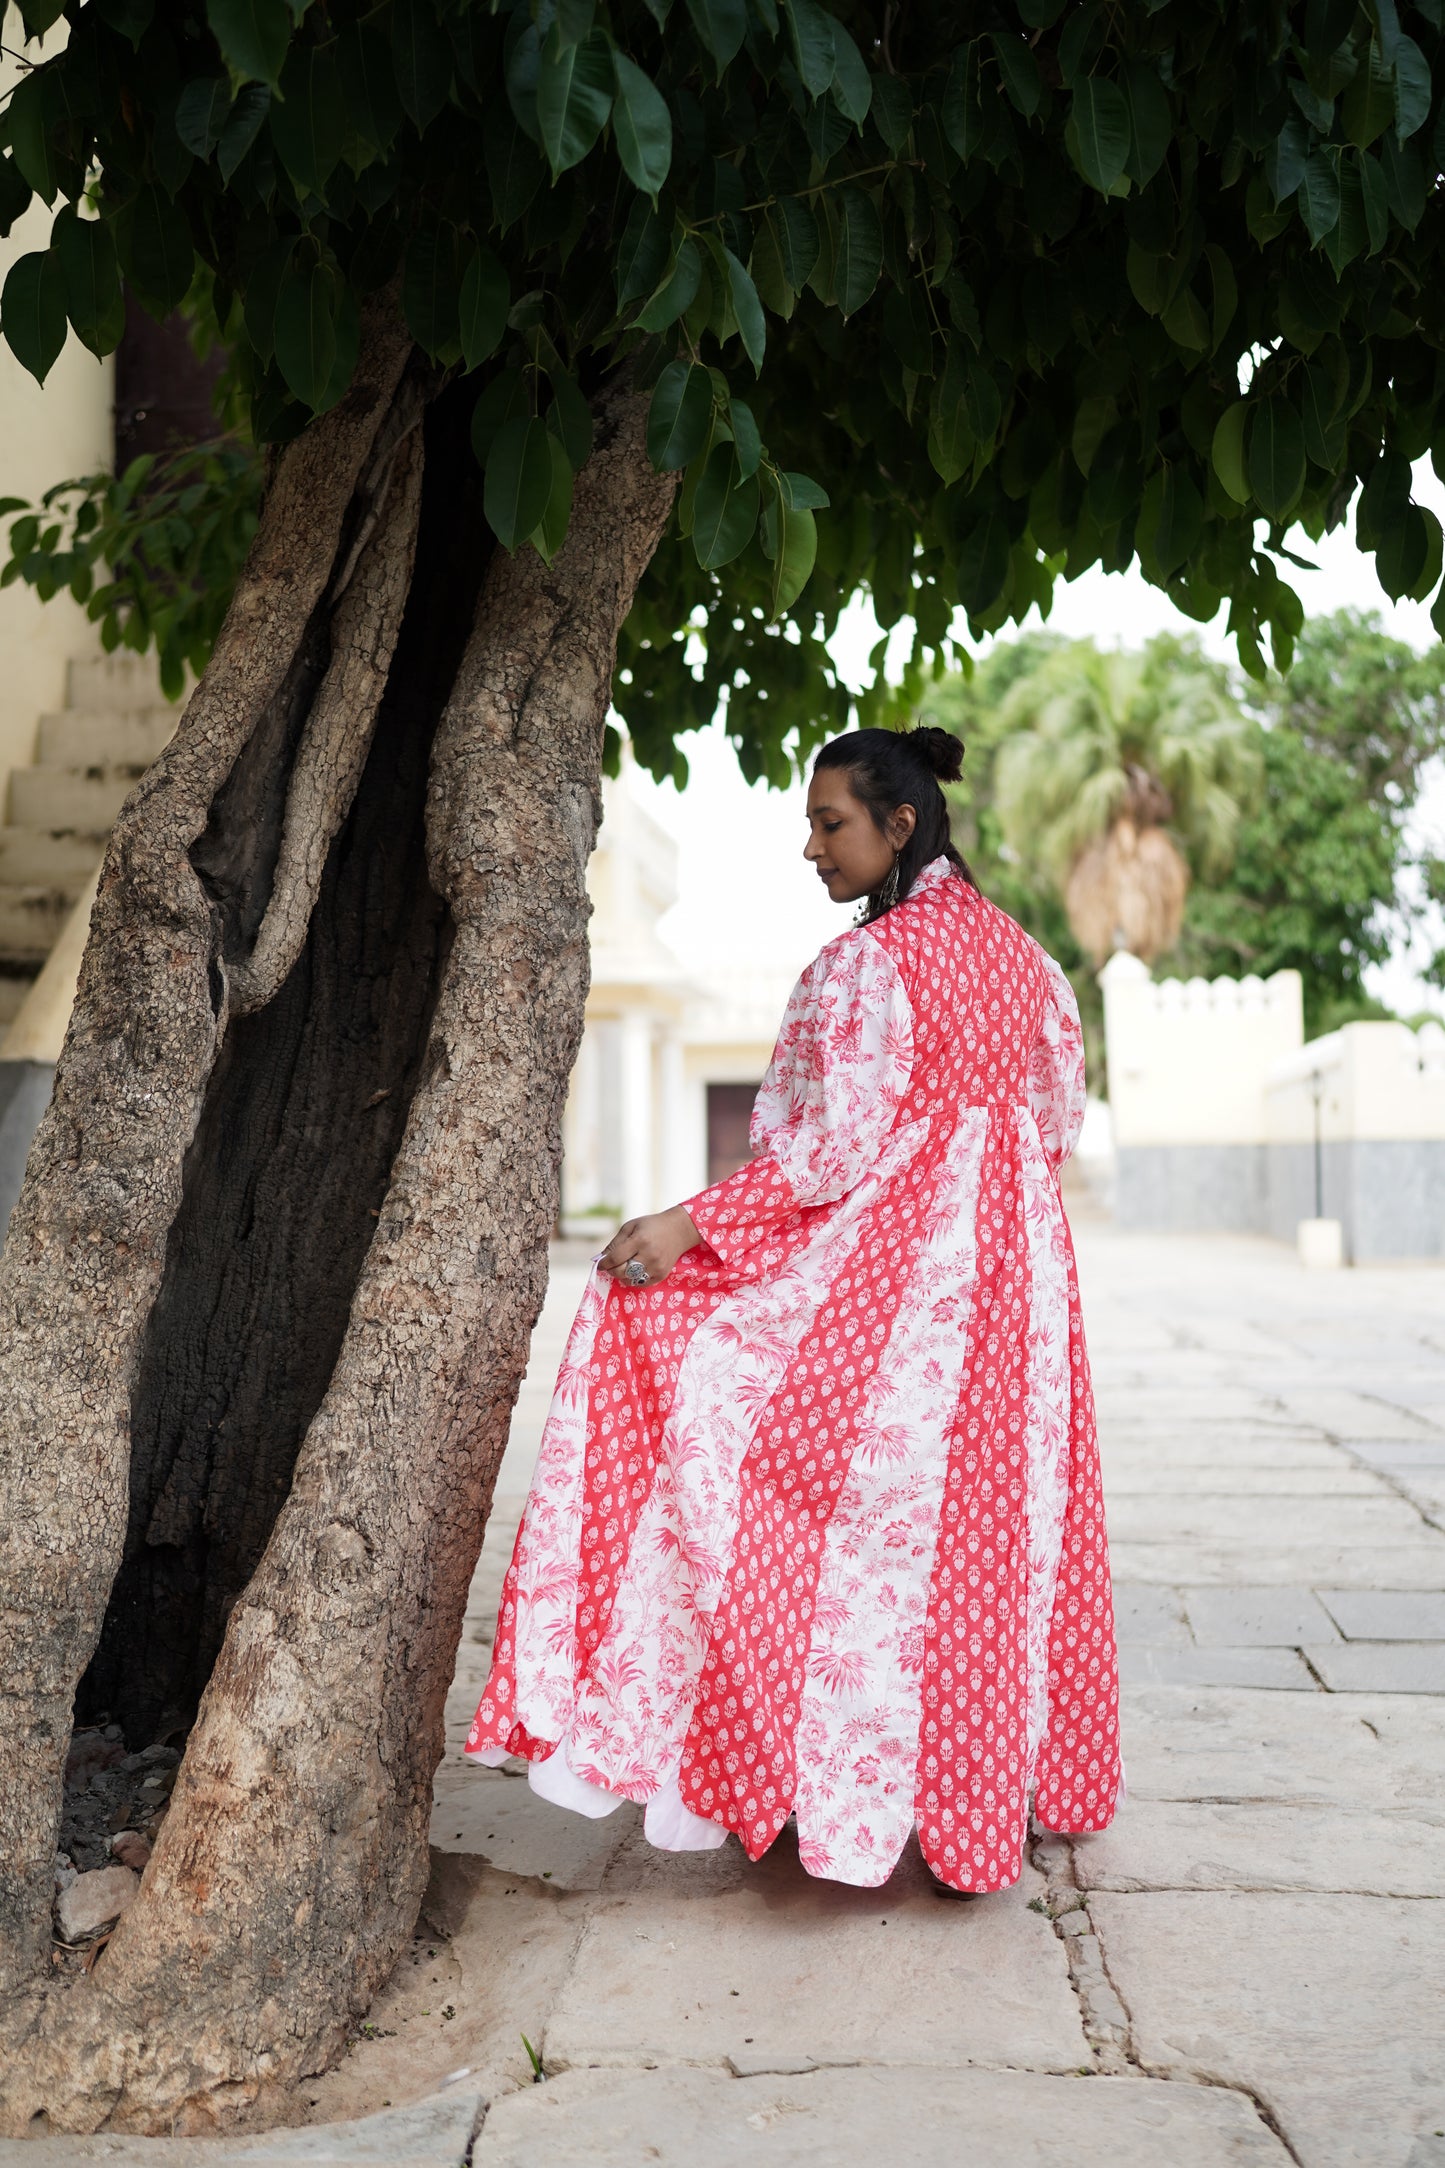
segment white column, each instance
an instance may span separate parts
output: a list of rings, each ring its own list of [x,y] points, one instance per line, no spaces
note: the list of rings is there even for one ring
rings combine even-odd
[[[650,1016],[640,1009],[629,1009],[620,1021],[620,1128],[623,1217],[632,1218],[654,1209],[652,1053],[652,1028]]]
[[[687,1119],[683,1044],[676,1031],[668,1031],[661,1040],[659,1060],[659,1202],[664,1206],[676,1204],[695,1192],[698,1185],[689,1181]]]

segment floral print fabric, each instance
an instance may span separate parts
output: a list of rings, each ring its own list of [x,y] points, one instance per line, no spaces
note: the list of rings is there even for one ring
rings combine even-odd
[[[562,1757],[545,1781],[553,1798],[650,1801],[648,1832],[671,1846],[708,1844],[730,1829],[759,1857],[793,1811],[809,1871],[859,1885],[882,1883],[914,1827],[932,1870],[953,1887],[992,1890],[1018,1877],[1031,1796],[1046,1827],[1075,1831],[1107,1826],[1119,1788],[1115,1648],[1092,1404],[1072,1254],[1056,1178],[1083,1121],[1083,1050],[1071,989],[1038,945],[938,859],[884,919],[830,941],[794,990],[753,1118],[754,1161],[687,1205],[702,1238],[661,1285],[634,1291],[593,1275],[574,1324],[502,1598],[493,1668],[466,1746],[473,1759]]]

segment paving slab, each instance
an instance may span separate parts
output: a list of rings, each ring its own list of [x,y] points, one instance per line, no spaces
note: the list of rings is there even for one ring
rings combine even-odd
[[[450,1753],[436,1775],[432,1839],[434,1850],[482,1858],[507,1876],[530,1878],[569,1891],[598,1890],[619,1849],[641,1825],[641,1810],[629,1802],[604,1819],[592,1820],[554,1807],[531,1791],[524,1774],[478,1767]]]
[[[1377,1544],[1208,1543],[1173,1530],[1155,1540],[1123,1540],[1109,1529],[1113,1569],[1127,1582],[1160,1585],[1301,1585],[1396,1590],[1445,1589],[1445,1537],[1415,1517],[1416,1540]]]
[[[1126,1694],[1122,1722],[1130,1799],[1272,1801],[1376,1811],[1438,1812],[1445,1789],[1445,1703],[1430,1697],[1323,1693],[1308,1697],[1269,1692],[1153,1686]]]
[[[1121,1643],[1119,1655],[1120,1678],[1125,1687],[1157,1683],[1197,1686],[1239,1686],[1278,1691],[1319,1692],[1319,1683],[1294,1649],[1273,1647],[1201,1647],[1190,1645],[1149,1645]]]
[[[1135,1643],[1189,1645],[1190,1636],[1181,1598],[1177,1591],[1146,1586],[1140,1587],[1122,1584],[1116,1580],[1113,1591],[1116,1634],[1120,1643]]]
[[[1369,1591],[1322,1589],[1316,1594],[1346,1639],[1370,1641],[1416,1641],[1445,1640],[1445,1591]]]
[[[1345,1441],[1356,1439],[1375,1441],[1393,1438],[1413,1440],[1431,1437],[1433,1426],[1407,1410],[1369,1394],[1342,1388],[1280,1385],[1277,1392],[1281,1408],[1290,1417],[1316,1426],[1327,1434]]]
[[[1351,1441],[1347,1451],[1372,1467],[1378,1467],[1390,1471],[1445,1469],[1445,1436],[1413,1441],[1394,1439],[1378,1441]]]
[[[1380,1477],[1372,1470],[1345,1465],[1324,1470],[1257,1467],[1221,1467],[1177,1460],[1171,1455],[1156,1457],[1153,1467],[1127,1463],[1121,1468],[1118,1457],[1110,1453],[1105,1462],[1106,1502],[1128,1497],[1155,1498],[1215,1497],[1225,1499],[1363,1498],[1380,1496]],[[1257,1504],[1251,1510],[1268,1510]]]
[[[1267,1587],[1238,1587],[1226,1589],[1215,1586],[1183,1590],[1185,1609],[1195,1642],[1202,1648],[1235,1647],[1286,1647],[1291,1649],[1326,1638],[1321,1628],[1333,1629],[1333,1620],[1309,1588]]]
[[[633,2073],[580,2069],[496,2103],[488,2115],[473,2156],[476,2168],[636,2168],[645,2161],[663,2168],[842,2168],[843,2163],[884,2162],[903,2168],[1286,2168],[1288,2156],[1245,2097],[1225,2090],[1131,2078],[1052,2077],[1020,2072],[821,2069],[808,2073],[738,2078],[699,2068]]]
[[[1153,1498],[1123,1497],[1111,1509],[1111,1538],[1122,1546],[1151,1538],[1192,1545],[1227,1545],[1239,1554],[1244,1569],[1238,1578],[1248,1585],[1247,1555],[1255,1548],[1274,1549],[1286,1533],[1279,1515],[1257,1511],[1227,1493],[1205,1496],[1175,1495],[1164,1488]],[[1320,1550],[1420,1543],[1423,1531],[1420,1515],[1409,1503],[1380,1486],[1373,1496],[1362,1498],[1310,1497],[1289,1502],[1286,1537],[1292,1547],[1318,1546]],[[1441,1562],[1445,1567],[1445,1538],[1440,1538]]]
[[[333,2127],[308,2126],[237,2138],[193,2139],[143,2138],[120,2135],[70,2136],[18,2141],[0,2140],[0,2162],[7,2168],[65,2168],[84,2163],[150,2164],[154,2168],[282,2168],[282,2163],[309,2168],[467,2168],[472,2140],[486,2105],[477,2089],[459,2085],[438,2096]]]
[[[1164,1801],[1134,1797],[1127,1801],[1110,1830],[1071,1841],[1075,1872],[1080,1887],[1105,1890],[1299,1890],[1434,1899],[1445,1897],[1445,1817],[1398,1811],[1378,1813],[1338,1806]]]
[[[1133,2046],[1147,2068],[1248,2089],[1270,2110],[1303,2168],[1405,2168],[1418,2138],[1445,2128],[1445,2068],[1436,2013],[1445,2005],[1445,1907],[1368,1896],[1240,1893],[1098,1894],[1089,1908],[1113,1980],[1131,2016]]]
[[[735,1884],[709,1894],[704,1876],[592,1903],[584,1939],[546,2030],[547,2067],[721,2061],[751,2048],[817,2061],[1010,2066],[1067,2072],[1091,2061],[1063,1949],[1048,1920],[1027,1908],[1045,1886],[1031,1868],[1012,1890],[966,1903],[940,1897],[914,1846],[884,1889],[861,1891],[807,1877],[787,1830],[761,1862],[744,1866]]]
[[[1305,1648],[1305,1654],[1330,1690],[1445,1695],[1445,1642],[1335,1642]]]

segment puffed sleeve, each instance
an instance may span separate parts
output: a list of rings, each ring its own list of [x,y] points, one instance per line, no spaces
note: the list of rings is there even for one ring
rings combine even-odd
[[[1029,1099],[1046,1157],[1056,1174],[1074,1151],[1082,1128],[1086,1101],[1084,1051],[1078,1008],[1073,989],[1058,963],[1039,950],[1047,981],[1038,1035],[1030,1056]]]
[[[914,1059],[912,1013],[903,981],[890,954],[867,929],[854,929],[827,944],[793,989],[768,1071],[757,1096],[750,1130],[755,1159],[733,1175],[685,1203],[698,1232],[725,1264],[735,1264],[782,1219],[799,1208],[833,1203],[854,1188],[877,1160],[909,1086]]]

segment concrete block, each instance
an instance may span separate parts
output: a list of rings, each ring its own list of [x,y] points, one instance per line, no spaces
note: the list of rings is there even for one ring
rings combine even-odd
[[[40,716],[37,759],[38,765],[83,768],[118,763],[144,768],[150,765],[174,735],[181,713],[181,706],[160,702],[129,709],[68,709]]]
[[[67,831],[104,839],[144,769],[106,767],[97,769],[33,767],[13,769],[10,776],[9,819],[13,825],[56,832]]]
[[[677,2168],[842,2168],[842,2164],[878,2161],[911,2168],[1170,2168],[1286,2168],[1287,2154],[1243,2096],[1221,2090],[1127,2078],[1038,2075],[1030,2072],[838,2068],[738,2078],[714,2069],[578,2070],[493,2103],[474,2151],[475,2168]]]
[[[1331,1691],[1445,1695],[1445,1642],[1337,1642],[1306,1648],[1305,1653]]]
[[[1303,1218],[1298,1223],[1296,1231],[1296,1249],[1300,1264],[1309,1270],[1339,1270],[1344,1264],[1343,1224],[1337,1219],[1323,1218]]]
[[[1331,1805],[1353,1811],[1434,1815],[1445,1786],[1445,1703],[1428,1697],[1318,1694],[1310,1696],[1242,1690],[1150,1686],[1128,1692],[1122,1722],[1131,1806],[1142,1800],[1294,1803],[1300,1807]]]
[[[755,2047],[821,2062],[906,2062],[919,2065],[1011,2064],[1066,2072],[1090,2061],[1062,1946],[1047,1919],[1027,1908],[1045,1885],[1030,1868],[1012,1890],[965,1904],[941,1901],[912,1845],[885,1888],[869,1891],[812,1880],[801,1867],[790,1830],[760,1862],[749,1866],[736,1844],[704,1857],[718,1866],[700,1873],[694,1855],[667,1862],[650,1887],[592,1904],[585,1937],[546,2032],[547,2067],[714,2062]]]
[[[1208,1687],[1240,1686],[1261,1689],[1318,1692],[1318,1684],[1297,1653],[1290,1648],[1155,1646],[1125,1643],[1120,1646],[1120,1679],[1126,1687],[1162,1684]]]
[[[1227,1589],[1212,1587],[1188,1589],[1183,1592],[1186,1610],[1195,1641],[1202,1647],[1298,1647],[1307,1641],[1316,1642],[1333,1622],[1313,1593],[1308,1588],[1246,1587]]]
[[[100,849],[92,840],[9,826],[0,827],[0,884],[62,890],[77,896],[94,872]]]
[[[74,894],[65,889],[18,886],[7,883],[0,886],[0,956],[8,962],[39,968],[59,937],[75,901]]]
[[[1445,1562],[1445,1540],[1412,1515],[1417,1533],[1415,1541],[1403,1536],[1395,1542],[1315,1543],[1301,1547],[1283,1543],[1239,1545],[1199,1540],[1127,1540],[1110,1533],[1113,1570],[1129,1582],[1171,1586],[1218,1584],[1349,1587],[1357,1589],[1414,1590],[1440,1583]]]
[[[1445,1591],[1375,1591],[1322,1589],[1316,1593],[1342,1634],[1351,1641],[1445,1641]]]
[[[1138,1587],[1116,1583],[1113,1590],[1116,1633],[1120,1642],[1134,1643],[1188,1645],[1189,1635],[1181,1598],[1176,1591],[1151,1587]]]
[[[1445,2070],[1431,2013],[1445,2003],[1445,1906],[1356,1895],[1198,1894],[1174,1891],[1167,1894],[1094,1894],[1089,1905],[1114,1979],[1132,2014],[1134,2044],[1145,2066],[1161,2073],[1247,2088],[1270,2109],[1299,2161],[1311,2168],[1405,2168],[1419,2133],[1445,2127]]]

